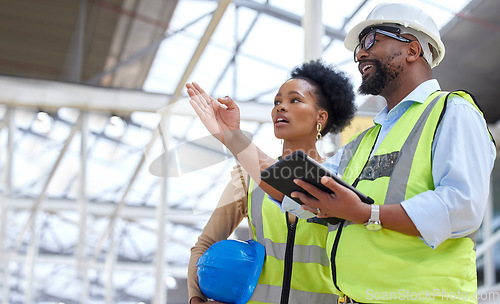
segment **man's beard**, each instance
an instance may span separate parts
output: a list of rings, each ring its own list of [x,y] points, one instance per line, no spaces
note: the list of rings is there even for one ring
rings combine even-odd
[[[369,60],[374,65],[375,71],[373,75],[367,79],[363,81],[361,85],[358,90],[359,93],[363,95],[379,95],[386,86],[396,79],[402,69],[401,66],[397,67],[389,65],[382,66],[381,62],[378,60]]]

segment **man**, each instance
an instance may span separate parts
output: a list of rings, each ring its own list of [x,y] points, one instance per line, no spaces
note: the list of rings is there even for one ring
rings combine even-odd
[[[474,246],[477,232],[483,217],[489,190],[489,180],[495,157],[495,148],[482,115],[469,94],[462,92],[449,95],[440,91],[438,82],[432,78],[431,68],[439,64],[446,53],[437,27],[430,17],[418,8],[407,4],[383,4],[374,8],[366,20],[355,26],[346,36],[345,46],[352,51],[363,79],[359,93],[385,96],[388,105],[374,118],[375,126],[356,137],[325,165],[375,200],[376,204],[371,206],[361,203],[358,198],[324,176],[323,180],[336,194],[330,195],[301,181],[296,182],[315,197],[310,198],[300,193],[291,194],[306,203],[308,210],[345,219],[338,227],[332,227],[329,236],[334,283],[339,293],[360,302],[379,303],[420,303],[445,302],[476,303],[477,284]]]
[[[385,96],[387,107],[374,118],[375,125],[353,139],[324,165],[373,199],[374,205],[363,204],[354,193],[325,176],[321,182],[336,194],[330,194],[300,180],[294,181],[312,196],[295,192],[291,195],[298,198],[305,204],[302,208],[315,213],[320,217],[337,217],[345,220],[339,224],[330,227],[328,242],[334,284],[341,300],[350,303],[478,303],[474,295],[477,290],[475,246],[476,233],[482,221],[489,191],[490,176],[495,158],[496,150],[482,114],[469,94],[462,92],[449,93],[441,92],[437,80],[432,79],[432,69],[443,59],[445,50],[437,27],[430,17],[417,7],[401,3],[380,5],[374,8],[365,21],[359,23],[346,35],[345,46],[354,53],[363,81],[359,89],[360,93]],[[232,99],[225,97],[216,101],[198,87],[190,86],[191,103],[207,128],[225,144],[254,178],[275,161],[263,153],[244,136],[239,128],[239,110]],[[291,199],[264,183],[258,185],[283,205],[290,205]]]

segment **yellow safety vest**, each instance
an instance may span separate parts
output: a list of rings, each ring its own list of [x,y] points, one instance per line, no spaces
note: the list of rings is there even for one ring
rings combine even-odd
[[[446,240],[434,250],[427,246],[421,239],[387,229],[375,232],[369,231],[362,225],[345,222],[338,225],[329,227],[328,248],[330,248],[334,283],[340,294],[345,294],[359,302],[374,303],[477,303],[476,297],[477,285],[475,243],[475,233],[467,237]],[[471,96],[464,92],[454,92],[450,94],[438,91],[429,96],[424,103],[414,103],[403,115],[391,130],[370,159],[370,155],[380,129],[380,125],[376,125],[357,136],[346,145],[339,167],[339,173],[345,181],[356,185],[357,189],[374,199],[377,204],[397,204],[420,193],[434,189],[431,148],[435,132],[446,106],[448,97],[457,95],[471,102],[480,113]]]
[[[332,275],[326,245],[328,230],[326,223],[316,218],[308,220],[297,218],[296,223],[288,223],[286,214],[282,214],[280,208],[268,198],[267,194],[250,180],[248,196],[248,214],[254,239],[266,247],[266,256],[260,277],[249,303],[286,303],[293,304],[316,303],[336,303],[338,297],[335,293],[335,289],[332,283]]]

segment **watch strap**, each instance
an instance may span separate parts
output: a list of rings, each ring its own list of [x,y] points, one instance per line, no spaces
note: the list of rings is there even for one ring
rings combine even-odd
[[[379,222],[380,220],[380,206],[376,204],[372,204],[371,207],[371,213],[370,217],[369,222]]]

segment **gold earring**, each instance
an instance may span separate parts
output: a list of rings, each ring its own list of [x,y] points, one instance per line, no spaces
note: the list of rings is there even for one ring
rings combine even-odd
[[[316,138],[317,142],[319,140],[321,140],[322,136],[321,132],[322,126],[321,122],[320,124],[319,122],[317,125],[317,133]]]

